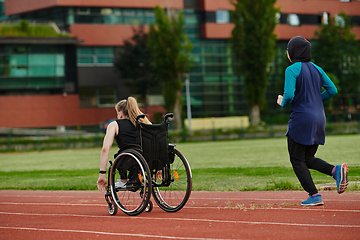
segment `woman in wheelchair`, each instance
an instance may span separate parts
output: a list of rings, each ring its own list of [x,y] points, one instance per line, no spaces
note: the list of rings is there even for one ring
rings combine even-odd
[[[99,191],[106,191],[107,184],[106,171],[109,155],[110,150],[113,144],[114,138],[120,150],[125,146],[131,144],[136,144],[136,117],[140,114],[142,114],[138,106],[136,99],[132,97],[128,97],[128,98],[120,101],[115,105],[115,109],[117,114],[117,120],[112,122],[108,125],[104,139],[100,157],[100,167],[99,176],[97,184]],[[116,187],[119,188],[124,187],[127,180],[127,178],[116,181]],[[151,124],[147,117],[138,120],[147,124]]]

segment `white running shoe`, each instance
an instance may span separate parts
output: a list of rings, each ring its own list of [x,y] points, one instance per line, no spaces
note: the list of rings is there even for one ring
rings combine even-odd
[[[126,182],[122,182],[119,178],[115,184],[115,187],[118,188],[126,188]]]

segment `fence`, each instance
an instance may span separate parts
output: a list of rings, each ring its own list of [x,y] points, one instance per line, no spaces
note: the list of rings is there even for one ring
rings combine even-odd
[[[0,128],[0,152],[23,151],[38,151],[56,149],[101,148],[104,134],[98,126],[94,126],[84,130],[73,129],[64,127],[59,127],[55,129],[12,129]],[[235,117],[233,118],[212,118],[199,120],[192,122],[192,132],[188,132],[185,123],[183,130],[169,130],[169,141],[173,143],[180,142],[212,141],[219,140],[247,139],[254,138],[265,138],[284,137],[287,129],[287,124],[273,124],[273,117],[269,117],[268,124],[264,123],[256,127],[248,126],[248,121],[247,117]],[[333,116],[328,116],[326,130],[326,135],[337,134],[360,134],[360,113],[356,120],[337,122],[332,122]],[[233,121],[241,122],[243,125],[237,126]],[[196,124],[206,127],[196,127]],[[246,120],[247,124],[243,124]]]

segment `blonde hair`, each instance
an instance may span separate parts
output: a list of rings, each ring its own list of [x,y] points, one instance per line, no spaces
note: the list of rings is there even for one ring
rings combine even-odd
[[[136,127],[136,118],[139,114],[143,114],[140,110],[137,103],[136,99],[133,97],[127,97],[129,98],[120,101],[115,105],[115,109],[119,112],[120,111],[122,111],[126,118],[129,119]],[[139,121],[143,123],[150,124],[152,124],[151,123],[146,116],[145,118],[140,118]]]

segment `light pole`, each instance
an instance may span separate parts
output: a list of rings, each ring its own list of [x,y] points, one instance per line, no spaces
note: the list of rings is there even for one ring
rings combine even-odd
[[[190,87],[189,74],[186,74],[185,87],[186,85],[186,95],[187,111],[188,127],[188,131],[191,132],[191,117],[192,119],[191,112],[191,108],[190,91]]]

